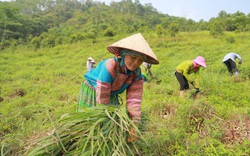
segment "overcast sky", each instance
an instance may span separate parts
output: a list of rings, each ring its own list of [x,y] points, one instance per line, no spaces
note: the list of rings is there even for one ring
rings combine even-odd
[[[153,7],[157,9],[160,12],[166,14],[175,16],[184,17],[188,19],[192,19],[198,22],[198,21],[202,19],[208,22],[211,17],[217,17],[219,12],[223,10],[227,12],[228,13],[234,13],[238,11],[245,13],[247,16],[250,12],[250,0],[139,0],[141,4],[151,3]],[[113,1],[114,2],[118,2],[121,0],[95,0],[97,1],[104,2],[108,4]]]

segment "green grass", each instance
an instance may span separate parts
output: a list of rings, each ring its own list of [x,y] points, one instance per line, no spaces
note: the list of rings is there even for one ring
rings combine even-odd
[[[250,130],[250,109],[249,104],[250,98],[249,94],[250,86],[249,80],[250,76],[250,47],[249,43],[250,33],[226,33],[222,37],[214,38],[207,32],[198,32],[192,33],[179,33],[174,39],[167,36],[159,38],[153,33],[143,34],[155,53],[161,64],[152,66],[152,71],[156,78],[144,84],[144,88],[142,108],[143,115],[147,116],[149,120],[146,121],[147,130],[142,134],[148,141],[148,147],[142,146],[140,150],[146,155],[200,155],[200,152],[204,155],[249,155],[250,136],[241,135],[232,137],[228,131],[234,127],[241,127],[240,135]],[[0,77],[1,89],[0,96],[4,99],[0,104],[0,141],[2,155],[19,155],[26,141],[37,137],[51,127],[49,117],[56,122],[64,113],[75,112],[78,93],[86,68],[86,61],[89,56],[93,57],[98,64],[101,60],[114,56],[107,51],[106,47],[125,36],[112,38],[99,38],[94,43],[90,40],[75,44],[58,46],[50,49],[40,49],[35,51],[26,47],[13,47],[0,52]],[[173,73],[179,63],[187,59],[193,60],[198,55],[203,56],[206,60],[208,68],[201,70],[200,83],[202,95],[194,100],[193,96],[194,89],[190,89],[185,98],[179,98],[178,93],[179,85]],[[229,77],[226,68],[221,62],[225,54],[232,51],[239,53],[243,59],[243,63],[239,65],[240,77]],[[235,43],[228,43],[228,37],[234,38]],[[248,125],[243,129],[242,122]],[[48,109],[49,116],[45,113]]]

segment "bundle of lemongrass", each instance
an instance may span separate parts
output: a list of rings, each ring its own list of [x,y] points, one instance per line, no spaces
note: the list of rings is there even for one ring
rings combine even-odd
[[[142,137],[140,132],[137,127],[130,119],[128,115],[125,107],[117,107],[101,105],[101,106],[94,107],[86,109],[84,112],[77,112],[68,114],[61,118],[59,122],[54,125],[56,128],[49,134],[32,143],[28,150],[27,155],[31,156],[40,155],[51,155],[55,156],[60,155],[88,155],[86,156],[95,155],[111,156],[116,155],[134,155],[140,153],[135,142],[128,143],[127,139],[129,136],[129,131],[132,127],[139,139],[145,141]]]

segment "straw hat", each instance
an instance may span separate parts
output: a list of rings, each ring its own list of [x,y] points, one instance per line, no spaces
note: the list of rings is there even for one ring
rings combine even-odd
[[[94,58],[90,57],[89,56],[88,61],[92,61],[93,59]]]
[[[145,61],[146,62],[153,64],[159,64],[159,62],[154,53],[147,42],[141,34],[142,33],[138,33],[138,34],[133,35],[123,39],[107,47],[108,51],[114,54],[119,54],[121,48],[122,49],[126,49],[146,55],[147,57]]]

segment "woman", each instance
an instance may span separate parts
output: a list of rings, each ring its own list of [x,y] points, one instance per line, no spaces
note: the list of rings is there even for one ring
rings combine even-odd
[[[152,64],[145,62],[143,62],[143,67],[144,65],[145,70],[147,73],[147,75],[149,75],[153,78],[154,77],[151,71]]]
[[[204,57],[199,56],[194,60],[187,60],[183,62],[179,65],[177,67],[175,73],[175,75],[180,85],[180,96],[183,96],[185,92],[185,90],[188,90],[189,88],[189,83],[193,85],[195,88],[197,94],[199,91],[199,70],[201,66],[207,68]],[[195,77],[196,77],[195,81],[194,81],[188,76],[193,73],[194,73]]]
[[[95,60],[91,57],[89,57],[87,61],[87,70],[89,71],[93,69],[94,68]]]
[[[236,75],[239,75],[239,72],[235,62],[237,58],[239,60],[239,64],[243,63],[242,62],[242,59],[240,55],[236,53],[232,52],[227,54],[226,54],[223,59],[222,62],[226,65],[230,76],[234,75],[233,74],[234,71]]]
[[[96,106],[97,104],[114,105],[120,105],[118,95],[122,93],[126,90],[126,107],[129,115],[134,122],[141,122],[141,106],[143,86],[143,78],[141,72],[140,66],[144,61],[150,63],[154,64],[158,64],[159,62],[150,47],[146,41],[140,33],[139,33],[123,39],[107,47],[108,51],[114,54],[114,58],[107,59],[102,61],[98,66],[85,74],[84,75],[85,81],[82,83],[79,96],[78,105],[78,110],[81,111],[81,108],[86,108]]]

